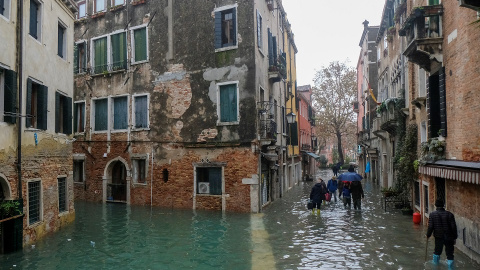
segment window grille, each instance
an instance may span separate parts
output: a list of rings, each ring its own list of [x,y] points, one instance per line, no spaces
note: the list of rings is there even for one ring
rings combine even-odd
[[[59,178],[58,181],[58,196],[59,202],[58,200],[59,208],[59,212],[65,212],[67,209],[66,204],[67,206],[66,198],[67,200],[66,193],[66,178]]]
[[[41,182],[39,181],[35,181],[33,182],[29,182],[28,185],[28,204],[29,208],[28,212],[29,216],[29,224],[33,224],[39,221],[40,221],[40,211],[41,199],[40,195],[41,189]]]

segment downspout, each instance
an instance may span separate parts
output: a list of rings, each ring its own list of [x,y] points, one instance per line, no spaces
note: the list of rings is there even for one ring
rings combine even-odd
[[[153,205],[153,174],[154,158],[154,148],[152,144],[151,162],[151,188],[150,192],[151,198],[151,208]]]
[[[22,190],[22,165],[21,167],[22,159],[21,147],[22,143],[22,116],[21,118],[23,102],[22,101],[23,97],[22,93],[23,73],[23,9],[23,1],[18,1],[17,4],[18,4],[17,21],[19,23],[17,27],[17,56],[18,84],[18,98],[17,121],[17,176],[18,180],[17,189],[18,199],[23,201]]]

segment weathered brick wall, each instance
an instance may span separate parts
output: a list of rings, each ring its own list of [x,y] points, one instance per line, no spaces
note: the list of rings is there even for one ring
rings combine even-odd
[[[451,159],[455,158],[460,160],[469,161],[480,161],[480,121],[478,114],[480,110],[480,94],[478,86],[480,82],[480,47],[478,43],[480,39],[480,30],[474,25],[469,24],[477,19],[477,13],[470,9],[459,7],[457,1],[442,1],[444,6],[444,43],[443,50],[446,83],[447,123],[447,136],[446,140],[447,154],[447,158]]]

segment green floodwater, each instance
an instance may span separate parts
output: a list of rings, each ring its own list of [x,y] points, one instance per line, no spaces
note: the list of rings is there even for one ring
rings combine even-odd
[[[284,197],[271,203],[262,214],[225,213],[210,211],[177,210],[118,204],[104,204],[76,202],[76,219],[74,223],[30,246],[25,246],[23,250],[15,253],[0,255],[0,269],[260,269],[447,269],[445,255],[441,257],[442,262],[437,268],[425,261],[425,226],[413,224],[411,216],[404,216],[392,210],[387,212],[383,211],[381,194],[375,185],[365,182],[364,187],[366,195],[361,211],[345,210],[340,202],[323,206],[320,216],[314,215],[305,207],[313,182],[303,182],[288,191]],[[480,269],[480,266],[456,250],[455,255],[456,269]],[[433,251],[433,239],[429,239],[428,262]],[[330,177],[331,171],[319,171],[322,178]]]

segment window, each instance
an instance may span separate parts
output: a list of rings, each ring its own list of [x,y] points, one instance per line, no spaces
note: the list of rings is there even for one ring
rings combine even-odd
[[[58,49],[57,53],[61,58],[66,59],[66,27],[62,24],[59,21],[58,28]]]
[[[106,98],[102,99],[98,99],[93,101],[94,103],[94,131],[106,131],[108,128],[108,100],[109,99]]]
[[[119,5],[123,5],[125,4],[125,0],[112,0],[112,7],[119,6]]]
[[[16,115],[15,117],[16,109],[17,85],[17,77],[16,72],[6,69],[0,69],[0,122],[16,123]]]
[[[37,180],[35,181],[28,182],[28,224],[30,225],[40,221],[41,219],[41,180]]]
[[[67,191],[66,178],[64,177],[60,178],[58,178],[58,200],[59,212],[63,212],[67,211]]]
[[[11,0],[0,0],[0,15],[7,19],[9,19],[10,15],[10,8]]]
[[[93,72],[94,74],[98,74],[108,70],[107,67],[107,37],[103,37],[101,38],[95,39],[91,42],[93,42],[93,55],[92,53],[93,59]]]
[[[430,0],[428,1],[429,5],[439,5],[440,1],[438,0]]]
[[[85,127],[85,102],[83,101],[81,102],[76,102],[74,105],[74,132],[77,133],[81,133],[85,131],[84,129]]]
[[[138,129],[143,128],[147,128],[149,127],[148,122],[149,116],[148,111],[148,95],[137,95],[139,96],[134,96],[134,102],[133,106],[134,114],[133,119],[134,123],[133,124],[134,128]]]
[[[219,123],[238,123],[239,119],[238,118],[239,113],[238,110],[238,81],[233,83],[228,83],[218,84],[218,100],[217,113],[219,117]]]
[[[93,74],[97,74],[114,71],[126,69],[127,67],[127,55],[126,36],[126,32],[121,32],[119,33],[111,34],[101,37],[92,40],[93,53],[92,51]]]
[[[41,3],[35,0],[30,0],[30,11],[29,32],[32,37],[38,40],[42,39],[41,38],[41,22],[42,16],[41,7]]]
[[[83,42],[79,42],[75,43],[74,48],[74,74],[83,73],[86,71],[86,64],[87,60],[86,55],[86,41],[81,41]]]
[[[421,123],[421,128],[420,132],[421,138],[421,142],[426,142],[427,140],[427,130],[426,123],[427,122],[423,121]]]
[[[72,134],[72,98],[62,94],[63,93],[57,92],[55,94],[55,133]]]
[[[77,2],[77,4],[78,8],[77,19],[80,19],[86,17],[86,1],[81,1]]]
[[[120,70],[125,69],[127,68],[126,63],[127,55],[126,36],[126,32],[122,32],[120,33],[111,35],[111,47],[112,71]]]
[[[145,26],[138,26],[140,27],[136,27],[132,28],[132,62],[133,64],[148,61],[148,34],[147,27]]]
[[[29,78],[27,80],[26,115],[27,113],[26,122],[26,128],[33,128],[45,130],[47,129],[47,115],[48,91],[48,87],[35,82]]]
[[[438,137],[440,134],[445,137],[447,136],[447,128],[446,101],[445,75],[443,66],[440,71],[430,76],[428,82],[427,104],[428,104],[427,110],[428,118],[428,129],[430,138]]]
[[[419,80],[419,91],[418,96],[421,97],[425,97],[426,95],[426,73],[424,69],[420,68],[418,68],[419,70],[418,74]]]
[[[118,130],[123,130],[127,129],[128,123],[128,98],[127,96],[123,96],[121,97],[116,97],[112,99],[113,103],[113,129]]]
[[[105,10],[105,0],[94,0],[94,12],[92,13],[96,13],[101,12]]]
[[[261,16],[259,11],[257,9],[257,45],[260,50],[262,50],[263,46],[263,38],[262,31],[263,33],[262,20],[262,16]]]
[[[74,160],[73,165],[73,181],[76,182],[84,182],[84,160]]]
[[[144,158],[140,158],[138,159],[133,159],[133,178],[135,183],[142,183],[142,184],[146,183],[146,159]]]
[[[423,182],[424,198],[424,213],[427,217],[429,213],[429,188],[428,184],[425,183],[427,182]]]
[[[222,195],[222,167],[197,167],[196,170],[197,194]]]
[[[237,45],[237,23],[236,16],[237,10],[236,5],[234,6],[220,8],[215,11],[215,49],[231,48],[235,48]]]

